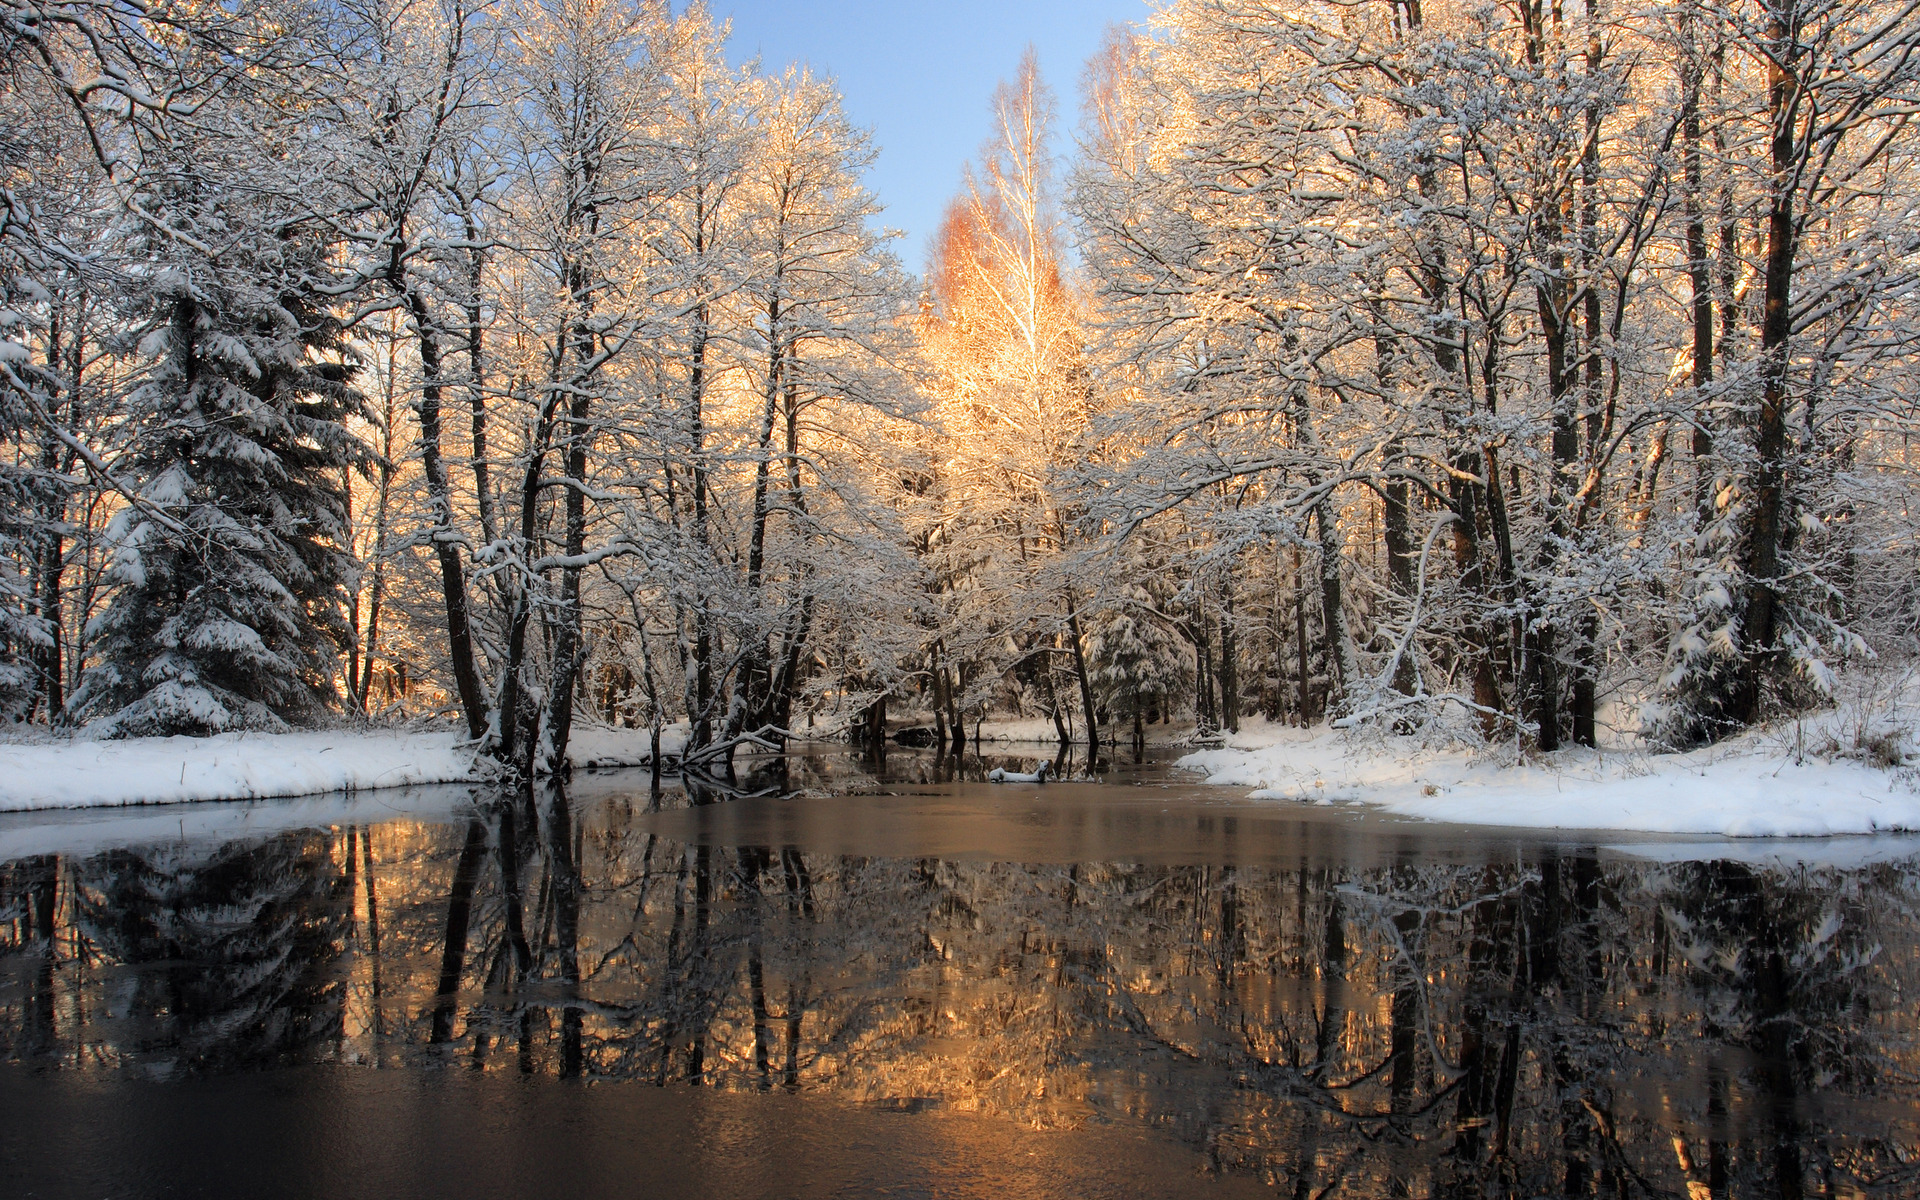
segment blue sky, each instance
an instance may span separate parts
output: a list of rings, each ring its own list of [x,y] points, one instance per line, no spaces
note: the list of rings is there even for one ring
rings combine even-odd
[[[1085,61],[1098,47],[1108,24],[1145,21],[1150,11],[1144,0],[965,0],[942,4],[904,0],[708,0],[716,19],[733,19],[729,56],[741,62],[759,53],[769,71],[797,61],[838,79],[849,117],[873,131],[881,155],[868,180],[887,207],[885,223],[908,234],[895,248],[910,270],[923,268],[928,244],[946,204],[959,188],[962,169],[989,133],[989,100],[998,81],[1012,75],[1027,44],[1036,46],[1043,75],[1056,93],[1064,135],[1078,118],[1080,78]],[[1059,149],[1067,153],[1072,142],[1063,136]]]

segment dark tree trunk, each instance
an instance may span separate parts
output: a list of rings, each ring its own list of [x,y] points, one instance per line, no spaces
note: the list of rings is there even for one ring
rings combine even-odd
[[[1219,672],[1223,727],[1230,732],[1239,732],[1240,725],[1237,640],[1233,620],[1233,599],[1230,584],[1223,585],[1222,610],[1220,621],[1220,668]]]
[[[1301,554],[1297,544],[1292,551],[1292,561],[1294,588],[1294,626],[1297,667],[1297,698],[1299,725],[1303,728],[1309,727],[1313,719],[1311,699],[1310,656],[1307,621],[1307,589],[1305,585]]]
[[[1764,682],[1777,656],[1778,580],[1786,506],[1786,429],[1793,270],[1798,235],[1794,213],[1794,182],[1800,97],[1797,85],[1798,14],[1795,0],[1768,0],[1768,39],[1774,49],[1769,70],[1770,163],[1773,174],[1769,207],[1761,340],[1762,395],[1755,427],[1756,468],[1745,567],[1747,590],[1741,642],[1745,662],[1740,694],[1732,709],[1746,723],[1758,721],[1764,705]]]
[[[1341,542],[1330,499],[1323,499],[1313,508],[1319,543],[1319,561],[1323,627],[1328,659],[1331,667],[1333,693],[1344,706],[1352,701],[1351,690],[1355,683],[1352,650],[1345,623],[1341,574]]]
[[[462,215],[468,250],[468,292],[465,305],[468,372],[467,388],[471,417],[472,470],[475,481],[477,506],[483,537],[489,544],[497,539],[497,525],[490,477],[485,400],[484,326],[481,302],[485,257],[481,247],[481,233],[473,217],[471,197],[461,197],[465,204]]]
[[[499,740],[496,752],[501,763],[519,763],[519,741],[524,721],[522,675],[527,665],[527,637],[532,616],[533,579],[530,574],[519,579],[512,588],[505,667],[499,701]],[[549,388],[534,428],[520,487],[519,552],[529,560],[535,555],[540,495],[546,454],[552,435],[554,418],[562,402],[562,393],[556,382]]]
[[[556,631],[549,696],[545,748],[549,756],[545,770],[554,777],[564,774],[576,689],[585,655],[579,560],[584,555],[586,469],[590,397],[584,388],[575,387],[570,406],[570,431],[565,461],[567,478],[574,484],[565,490],[565,553],[570,562],[562,568],[561,607],[555,619]]]
[[[416,287],[402,285],[416,335],[422,370],[422,393],[417,408],[421,431],[422,459],[432,517],[431,539],[439,566],[448,628],[449,655],[458,694],[471,738],[478,740],[487,733],[490,714],[475,659],[471,635],[467,587],[454,528],[452,488],[441,449],[442,364],[440,350],[428,305]]]
[[[1559,570],[1562,544],[1568,533],[1566,515],[1571,489],[1570,470],[1578,455],[1579,439],[1574,403],[1573,377],[1567,365],[1568,326],[1563,283],[1551,281],[1538,288],[1538,302],[1547,356],[1547,371],[1552,422],[1551,443],[1552,470],[1546,499],[1548,535],[1542,542],[1536,571],[1544,579]],[[1560,693],[1556,617],[1530,601],[1524,608],[1523,643],[1527,667],[1529,715],[1536,724],[1536,744],[1541,751],[1556,751],[1560,745]],[[1549,260],[1564,271],[1564,256],[1556,248]]]
[[[1683,189],[1692,325],[1691,381],[1694,391],[1691,449],[1695,464],[1695,507],[1699,525],[1704,527],[1713,516],[1712,419],[1705,395],[1713,379],[1714,332],[1714,294],[1710,272],[1702,196],[1703,179],[1700,111],[1702,83],[1702,62],[1695,34],[1693,9],[1682,12],[1682,121]]]
[[[1069,592],[1066,597],[1069,635],[1077,682],[1081,697],[1089,752],[1089,771],[1098,763],[1100,745],[1095,702],[1091,692],[1090,681],[1083,649],[1083,640],[1073,597]]]

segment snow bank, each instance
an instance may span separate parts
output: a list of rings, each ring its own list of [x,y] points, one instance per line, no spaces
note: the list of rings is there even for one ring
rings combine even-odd
[[[471,777],[474,757],[454,731],[425,733],[334,731],[278,734],[232,733],[203,738],[177,737],[101,741],[80,739],[0,747],[0,811],[278,797],[459,781]]]
[[[651,731],[647,729],[610,728],[576,725],[570,733],[568,757],[574,769],[635,767],[649,764],[651,760]],[[664,758],[679,757],[690,739],[691,731],[687,723],[664,725],[661,732],[661,750]]]
[[[1853,761],[1832,761],[1773,748],[1754,738],[1687,754],[1661,755],[1614,751],[1565,751],[1541,761],[1510,765],[1475,758],[1462,750],[1430,751],[1410,739],[1387,738],[1363,744],[1337,733],[1258,727],[1232,738],[1227,748],[1189,753],[1176,765],[1205,774],[1207,783],[1255,789],[1251,799],[1317,803],[1364,802],[1397,814],[1449,822],[1528,828],[1601,829],[1743,837],[1836,835],[1920,830],[1920,793],[1900,774]]]
[[[72,739],[0,745],[0,811],[8,811],[289,797],[467,781],[473,777],[475,754],[454,730],[423,732],[341,730],[277,734],[233,733],[203,738],[182,737],[105,740]],[[572,734],[569,756],[575,768],[636,766],[650,761],[650,732],[580,726]],[[685,727],[663,729],[663,751],[675,755],[686,742]]]

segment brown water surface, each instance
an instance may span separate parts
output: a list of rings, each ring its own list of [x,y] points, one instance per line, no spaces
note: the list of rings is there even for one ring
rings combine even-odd
[[[823,747],[654,796],[642,771],[594,776],[516,796],[445,788],[280,802],[0,818],[0,1193],[27,1196],[1222,1196],[1873,1195],[1920,1194],[1920,840],[1893,838],[1766,842],[1524,832],[1427,825],[1348,806],[1257,805],[1150,764],[1045,787],[984,783],[985,764],[896,752],[880,763]]]

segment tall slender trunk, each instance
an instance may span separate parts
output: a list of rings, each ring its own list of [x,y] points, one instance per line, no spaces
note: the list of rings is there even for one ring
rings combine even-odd
[[[68,492],[57,484],[49,487],[37,503],[41,525],[39,544],[33,550],[28,590],[49,640],[32,648],[31,655],[37,677],[36,686],[48,725],[57,724],[64,704],[63,649],[66,635],[61,607],[65,561],[64,529],[68,505]],[[81,407],[79,400],[80,369],[84,362],[84,324],[80,312],[70,310],[70,321],[63,321],[58,305],[49,328],[47,362],[55,373],[72,364],[65,390],[70,418],[76,426]],[[62,445],[54,437],[43,435],[37,465],[49,483],[60,473]],[[62,337],[63,324],[69,336]]]
[[[1089,770],[1098,763],[1100,744],[1095,702],[1091,692],[1090,681],[1083,648],[1083,639],[1073,596],[1070,589],[1066,594],[1068,629],[1077,682],[1082,700],[1089,754]]]
[[[564,340],[550,352],[550,377],[528,446],[519,491],[519,526],[517,547],[522,569],[510,588],[506,660],[501,671],[497,752],[498,760],[507,764],[519,764],[521,728],[529,719],[524,710],[523,673],[527,670],[528,634],[533,612],[534,579],[529,568],[536,553],[542,475],[564,393],[558,382],[565,357]]]
[[[1768,0],[1768,39],[1773,48],[1769,70],[1770,167],[1771,173],[1760,351],[1762,392],[1755,428],[1756,464],[1746,557],[1747,592],[1741,642],[1745,661],[1735,712],[1749,724],[1759,718],[1764,703],[1763,684],[1775,661],[1779,598],[1776,588],[1786,507],[1785,427],[1790,400],[1788,382],[1793,272],[1798,233],[1794,211],[1794,189],[1800,97],[1796,78],[1799,13],[1796,0]]]
[[[1483,504],[1482,489],[1471,481],[1478,465],[1471,450],[1462,448],[1454,459],[1455,473],[1449,486],[1449,504],[1454,517],[1450,524],[1453,554],[1462,592],[1476,603],[1484,604],[1488,587],[1480,546],[1478,515]],[[1498,731],[1497,711],[1502,703],[1493,662],[1492,640],[1484,633],[1485,621],[1468,622],[1469,659],[1473,674],[1473,695],[1483,736],[1491,740]]]
[[[1568,362],[1569,335],[1565,255],[1559,244],[1560,233],[1556,223],[1548,230],[1550,277],[1536,291],[1546,354],[1551,420],[1551,469],[1545,504],[1547,512],[1547,536],[1541,541],[1535,573],[1545,579],[1560,569],[1563,545],[1569,533],[1566,514],[1572,489],[1571,470],[1579,451],[1579,428],[1574,407],[1577,396]],[[1523,637],[1530,716],[1537,726],[1536,745],[1545,752],[1559,749],[1560,693],[1556,618],[1533,602],[1536,588],[1527,586]]]
[[[381,615],[384,600],[390,521],[391,484],[395,472],[393,427],[397,416],[395,377],[390,359],[382,416],[382,454],[377,470],[377,488],[375,504],[375,539],[372,551],[372,573],[364,635],[357,643],[359,678],[354,683],[355,698],[363,713],[368,711],[374,667],[377,656]]]
[[[1230,732],[1239,732],[1240,722],[1237,637],[1233,619],[1233,595],[1230,577],[1222,583],[1222,609],[1220,619],[1220,668],[1219,673],[1223,727]]]
[[[1195,710],[1196,722],[1204,733],[1218,730],[1218,715],[1213,687],[1211,641],[1208,631],[1208,619],[1203,610],[1194,623],[1193,643],[1196,663],[1196,691]]]
[[[467,390],[471,414],[472,472],[474,476],[479,519],[484,540],[491,545],[498,537],[497,524],[488,457],[483,313],[481,300],[486,258],[480,246],[481,233],[472,214],[472,197],[463,197],[462,220],[468,248],[467,294],[465,298],[466,350],[468,361]]]
[[[947,699],[945,694],[946,672],[940,658],[940,642],[936,638],[929,648],[928,657],[929,692],[935,720],[936,747],[941,755],[945,755],[948,740]]]
[[[449,655],[459,698],[471,738],[478,740],[486,735],[490,713],[477,668],[471,635],[467,586],[454,527],[452,488],[442,453],[442,357],[429,306],[418,288],[396,276],[396,284],[401,287],[415,330],[422,373],[422,390],[417,409],[421,432],[422,459],[431,513],[431,539],[439,566],[448,628]]]
[[[769,349],[757,446],[746,579],[750,602],[761,612],[766,607],[760,599],[764,584],[765,546],[771,508],[770,502],[773,442],[783,369],[784,349],[781,340],[781,306],[777,295],[767,301]],[[773,700],[767,630],[753,629],[751,643],[745,647],[728,732],[738,734],[744,727],[765,725]]]
[[[964,676],[958,663],[954,663],[951,670],[944,671],[947,677],[946,692],[949,709],[948,715],[953,753],[957,756],[964,753],[966,742],[963,716],[960,696],[964,683]]]
[[[1602,468],[1604,434],[1608,426],[1603,382],[1602,307],[1598,286],[1599,152],[1602,117],[1597,98],[1586,105],[1585,120],[1586,139],[1581,158],[1579,245],[1581,273],[1579,282],[1584,320],[1582,415],[1585,433],[1585,460],[1589,477],[1585,486],[1598,488],[1593,475]],[[1575,640],[1569,701],[1572,739],[1576,745],[1595,746],[1597,737],[1598,612],[1589,602],[1574,623]],[[1587,39],[1586,70],[1589,81],[1599,78],[1603,62],[1599,0],[1586,0]],[[1586,541],[1577,519],[1574,526],[1576,552],[1585,553]]]
[[[582,379],[574,388],[570,402],[568,442],[565,457],[565,472],[570,483],[565,496],[565,554],[568,560],[561,570],[561,609],[555,620],[556,627],[546,729],[542,748],[548,757],[546,768],[550,775],[561,776],[569,742],[576,686],[585,655],[579,563],[585,552],[585,490],[591,396]],[[581,329],[582,351],[591,354],[591,336]]]
[[[1295,642],[1297,661],[1297,698],[1299,723],[1302,728],[1308,727],[1312,722],[1311,703],[1310,659],[1307,622],[1307,591],[1300,549],[1296,544],[1292,551],[1292,574],[1293,578]]]
[[[780,728],[790,729],[792,701],[802,682],[803,658],[811,635],[815,606],[814,595],[803,590],[799,604],[799,614],[790,624],[784,641],[782,660],[777,676],[769,686],[771,712]],[[793,346],[789,343],[782,366],[783,386],[782,409],[785,437],[784,453],[786,477],[785,506],[789,521],[799,522],[807,516],[807,504],[802,485],[799,452],[799,416],[801,408],[798,382],[793,367]],[[957,709],[952,720],[956,739],[961,737]],[[810,566],[804,561],[797,567],[804,579],[810,572]]]
[[[562,786],[576,694],[586,653],[580,583],[585,546],[587,463],[591,441],[592,384],[598,372],[598,341],[594,319],[595,281],[584,253],[575,251],[563,275],[568,286],[572,323],[559,347],[561,360],[570,355],[574,365],[566,404],[564,541],[559,610],[551,622],[552,648],[544,732],[539,749],[546,754],[545,770],[551,781],[554,821],[564,824],[567,814]],[[587,239],[597,235],[599,214],[592,190],[598,176],[598,162],[590,158],[581,173],[588,199],[569,214],[569,225]],[[579,1010],[570,1010],[576,1046]],[[559,865],[571,867],[570,857]]]
[[[692,409],[691,427],[693,524],[696,543],[704,550],[710,544],[708,477],[702,456],[704,452],[704,416],[702,412],[705,384],[706,333],[704,315],[693,348],[691,379]],[[715,652],[714,619],[710,605],[701,603],[694,614],[693,691],[689,708],[692,719],[692,746],[700,749],[713,741],[712,709],[714,698],[713,656]]]
[[[1404,468],[1404,447],[1397,437],[1388,441],[1382,452],[1383,489],[1382,533],[1392,594],[1403,604],[1410,605],[1414,589],[1409,484],[1399,474]],[[1376,329],[1374,343],[1376,377],[1386,404],[1398,404],[1396,366],[1399,355],[1399,340],[1387,331],[1382,299],[1371,301]],[[1414,657],[1410,653],[1399,657],[1392,686],[1403,695],[1411,695],[1415,688]],[[1384,280],[1376,285],[1376,291],[1384,292]]]
[[[708,283],[703,275],[696,278],[695,287],[701,298],[694,307],[688,378],[689,466],[692,487],[693,535],[704,569],[711,565],[710,498],[709,472],[705,459],[706,427],[704,405],[709,380],[707,358],[711,326],[710,306],[705,298]],[[692,693],[688,707],[692,725],[691,748],[698,749],[713,742],[713,708],[716,684],[713,667],[717,639],[712,605],[702,602],[695,613],[692,655]],[[707,225],[710,216],[707,198],[702,190],[694,197],[694,254],[702,266],[708,250]]]
[[[65,627],[62,605],[65,561],[65,542],[57,527],[45,534],[37,574],[37,607],[46,627],[48,642],[33,652],[48,725],[58,724],[65,703],[63,663],[64,659]],[[48,502],[60,511],[56,520],[64,522],[65,497]]]
[[[1314,507],[1313,512],[1319,543],[1320,590],[1324,633],[1333,674],[1333,690],[1343,707],[1354,700],[1351,690],[1358,678],[1357,658],[1343,612],[1343,590],[1341,576],[1341,540],[1330,499],[1323,497]]]
[[[1693,11],[1689,6],[1682,11],[1682,125],[1683,191],[1692,323],[1691,383],[1694,390],[1691,447],[1695,466],[1694,501],[1698,524],[1704,529],[1713,512],[1712,417],[1705,395],[1713,379],[1714,330],[1714,294],[1710,271],[1702,194],[1703,178],[1700,110],[1703,73]]]

